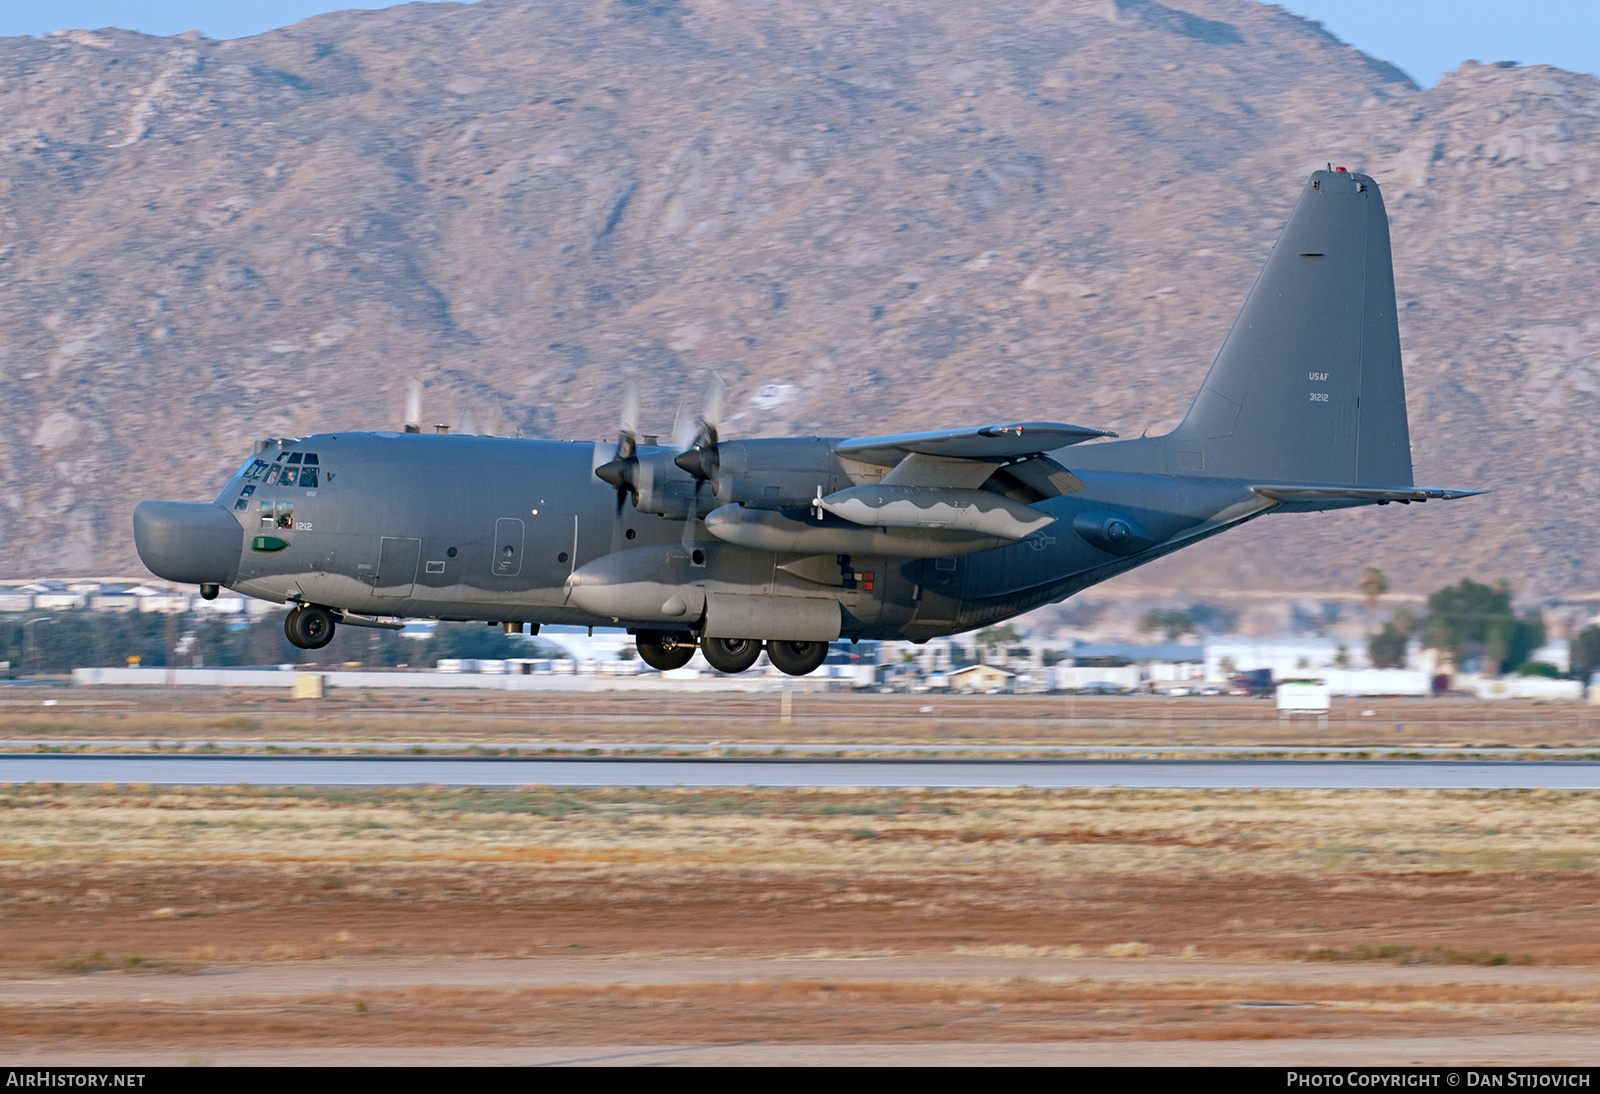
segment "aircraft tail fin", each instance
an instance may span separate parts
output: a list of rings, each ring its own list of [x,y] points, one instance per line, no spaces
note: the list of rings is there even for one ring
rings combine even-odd
[[[1164,460],[1175,473],[1280,481],[1401,487],[1413,482],[1387,216],[1379,189],[1371,178],[1342,170],[1313,173],[1183,423],[1164,439]]]

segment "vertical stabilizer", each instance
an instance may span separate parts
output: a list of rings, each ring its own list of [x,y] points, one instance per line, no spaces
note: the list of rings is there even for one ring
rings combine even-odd
[[[1413,483],[1387,216],[1378,187],[1369,177],[1340,170],[1313,173],[1183,423],[1162,441],[1167,469],[1177,473],[1278,481],[1400,487]]]

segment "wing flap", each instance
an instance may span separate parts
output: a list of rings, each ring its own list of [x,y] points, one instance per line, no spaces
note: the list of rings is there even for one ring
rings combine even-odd
[[[1049,457],[1040,455],[1006,465],[1004,471],[1045,498],[1066,495],[1085,489],[1087,485],[1070,471]]]
[[[834,444],[834,451],[839,455],[881,466],[893,466],[912,453],[958,459],[1015,459],[1044,453],[1092,439],[1117,436],[1114,432],[1059,423],[1025,422],[940,431],[848,438]]]
[[[921,488],[941,488],[974,489],[982,485],[998,467],[996,463],[982,460],[962,459],[913,452],[900,461],[882,480],[882,485]]]

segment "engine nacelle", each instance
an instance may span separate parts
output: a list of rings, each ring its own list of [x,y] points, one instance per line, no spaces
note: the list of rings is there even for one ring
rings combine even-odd
[[[632,471],[636,509],[672,519],[683,519],[692,514],[703,515],[719,505],[709,485],[697,483],[695,479],[674,463],[675,451],[664,448],[641,448],[636,453],[637,465]]]

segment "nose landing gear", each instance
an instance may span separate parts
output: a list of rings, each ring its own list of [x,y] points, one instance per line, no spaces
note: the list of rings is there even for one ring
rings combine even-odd
[[[311,650],[323,648],[331,641],[335,631],[335,619],[332,612],[325,608],[315,605],[299,605],[290,612],[285,620],[285,633],[290,643],[299,648]]]

